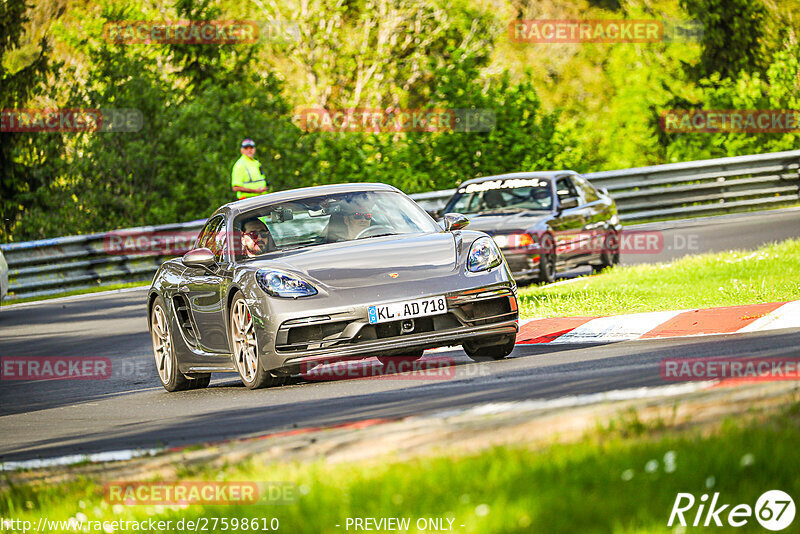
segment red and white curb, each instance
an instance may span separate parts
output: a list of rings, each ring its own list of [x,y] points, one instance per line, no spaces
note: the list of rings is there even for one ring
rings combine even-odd
[[[713,308],[642,313],[604,317],[569,317],[521,320],[516,344],[559,343],[601,343],[642,339],[665,338],[749,332],[788,328],[800,328],[800,301],[793,301]]]

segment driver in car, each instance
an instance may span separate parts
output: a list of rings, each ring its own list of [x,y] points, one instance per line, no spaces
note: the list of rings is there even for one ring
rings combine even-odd
[[[355,239],[357,236],[371,225],[372,217],[372,213],[366,210],[362,210],[358,211],[354,210],[350,210],[343,213],[343,219],[348,235],[348,239]]]
[[[344,200],[336,209],[332,214],[326,232],[328,242],[336,242],[347,241],[356,239],[371,226],[373,218],[372,209],[361,202],[348,200]]]
[[[264,254],[275,250],[276,248],[274,241],[266,225],[259,218],[253,218],[245,221],[242,225],[242,247],[246,257],[250,258]]]

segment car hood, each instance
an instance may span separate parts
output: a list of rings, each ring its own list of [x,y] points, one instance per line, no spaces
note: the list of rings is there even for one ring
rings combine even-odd
[[[468,227],[471,230],[477,230],[492,234],[505,231],[519,230],[523,231],[531,228],[551,217],[551,213],[526,211],[525,212],[491,215],[467,215],[470,221]]]
[[[345,288],[368,287],[397,281],[398,283],[431,278],[451,273],[458,267],[454,235],[448,232],[379,237],[341,243],[322,245],[287,251],[279,255],[247,263],[252,268],[270,267],[296,272],[332,288]],[[391,278],[390,273],[398,275]]]

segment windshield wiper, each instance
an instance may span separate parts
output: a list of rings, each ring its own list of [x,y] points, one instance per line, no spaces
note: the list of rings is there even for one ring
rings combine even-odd
[[[276,250],[281,252],[286,251],[299,249],[317,245],[324,244],[324,241],[312,240],[314,241],[310,241],[293,245],[291,246],[281,247]]]
[[[399,235],[401,235],[397,233],[380,233],[382,234],[371,235],[360,238],[358,239],[364,239],[368,238],[381,237]]]

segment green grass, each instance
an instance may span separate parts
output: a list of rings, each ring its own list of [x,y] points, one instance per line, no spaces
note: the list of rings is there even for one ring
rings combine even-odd
[[[98,287],[78,289],[52,295],[29,297],[25,297],[17,299],[5,299],[0,304],[4,306],[22,303],[48,300],[70,296],[108,291],[136,287],[146,287],[150,285],[150,282],[131,282],[127,283],[123,283],[99,286]]]
[[[800,240],[794,239],[762,247],[754,251],[736,251],[685,257],[671,263],[616,267],[596,276],[584,277],[567,284],[550,286],[530,286],[519,291],[521,318],[542,317],[612,315],[616,314],[788,301],[800,299]]]
[[[82,513],[90,520],[123,520],[155,518],[175,521],[209,517],[278,517],[281,531],[294,533],[343,532],[347,517],[410,517],[414,523],[419,517],[452,517],[455,532],[488,534],[498,532],[667,532],[666,524],[677,492],[692,492],[698,500],[703,493],[720,492],[720,502],[753,506],[761,492],[778,488],[796,497],[800,494],[800,479],[795,468],[800,431],[800,411],[796,402],[777,415],[723,421],[715,431],[643,429],[625,423],[598,430],[576,443],[553,445],[537,450],[521,447],[498,447],[464,457],[444,450],[437,455],[403,462],[390,458],[332,465],[323,462],[263,464],[251,460],[218,470],[181,470],[183,480],[282,481],[297,484],[300,489],[296,503],[283,505],[189,506],[182,509],[170,506],[111,506],[102,499],[102,486],[88,480],[34,487],[18,485],[0,494],[0,517],[38,520],[38,516],[62,520]],[[743,531],[764,531],[752,517]],[[692,522],[696,506],[687,517]]]

